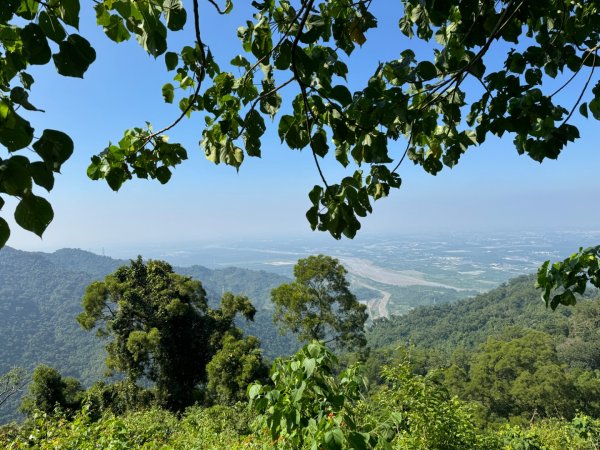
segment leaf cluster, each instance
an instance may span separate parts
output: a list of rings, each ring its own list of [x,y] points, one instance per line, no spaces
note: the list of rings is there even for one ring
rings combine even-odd
[[[18,202],[14,212],[15,221],[19,226],[40,236],[54,217],[53,209],[46,199],[34,193],[34,184],[50,192],[54,186],[55,174],[60,172],[61,166],[73,154],[74,144],[70,137],[62,131],[47,129],[34,137],[35,131],[24,115],[43,112],[30,101],[34,79],[26,70],[31,66],[48,64],[52,61],[59,75],[81,78],[96,58],[96,53],[87,40],[78,34],[67,32],[79,29],[80,0],[50,0],[46,2],[27,0],[10,0],[4,2],[0,14],[0,144],[7,153],[0,156],[0,210],[5,204],[4,196],[15,197]],[[10,230],[6,220],[0,217],[0,248],[4,246],[10,235]],[[34,156],[30,157],[23,154],[24,150],[30,150]]]
[[[367,319],[366,306],[358,302],[356,296],[350,291],[345,268],[335,259],[328,256],[316,255],[298,261],[294,268],[295,282],[283,284],[272,290],[272,300],[275,306],[273,318],[275,322],[281,324],[283,330],[289,330],[296,334],[300,341],[323,340],[339,347],[344,347],[356,350],[365,346],[364,326]]]
[[[290,148],[312,152],[322,183],[311,190],[307,216],[312,228],[331,233],[336,238],[353,237],[360,228],[360,219],[373,211],[371,202],[386,196],[402,184],[398,169],[406,157],[434,176],[445,166],[453,167],[469,148],[482,144],[490,136],[513,135],[516,150],[538,161],[557,158],[567,143],[579,138],[578,128],[569,123],[575,109],[600,119],[600,84],[593,87],[588,101],[583,101],[596,66],[600,23],[597,2],[547,0],[541,1],[428,1],[404,0],[398,11],[398,38],[398,59],[380,62],[364,85],[352,93],[347,84],[348,61],[367,40],[369,31],[377,27],[378,19],[370,10],[372,1],[310,0],[297,6],[288,0],[254,1],[255,15],[237,30],[243,52],[230,60],[228,69],[204,48],[197,29],[195,50],[188,46],[179,53],[165,53],[166,68],[177,71],[174,80],[179,88],[193,92],[182,96],[179,105],[183,115],[203,110],[206,124],[200,143],[209,160],[239,168],[246,156],[259,157],[268,119],[274,121],[280,140]],[[319,161],[330,154],[350,172],[337,183],[328,182]],[[560,93],[579,74],[587,74],[574,105],[562,106]],[[137,164],[110,147],[100,156],[102,161],[113,158],[105,155],[113,153],[122,164],[123,180],[138,170]],[[160,131],[143,137],[137,153],[153,152],[160,160]],[[418,39],[433,47],[433,57],[425,58],[411,50],[410,39]],[[175,100],[175,86],[168,82],[161,90],[168,104]],[[500,60],[492,54],[495,47],[512,46]],[[284,90],[290,90],[291,108],[282,109]],[[96,158],[92,164],[93,179],[107,177],[95,171],[100,163]],[[213,84],[201,89],[200,85],[205,74]],[[407,145],[403,153],[395,150],[400,139]],[[230,13],[233,4],[229,1],[220,13]],[[193,13],[199,18],[197,3],[193,4]],[[147,52],[155,53],[140,39]],[[155,5],[157,18],[162,7]]]
[[[547,306],[549,306],[554,310],[560,305],[571,306],[577,304],[577,298],[576,294],[583,295],[589,285],[600,288],[600,246],[581,249],[563,261],[550,264],[547,260],[538,270],[536,285],[542,292],[542,298]]]
[[[150,261],[146,263],[139,257],[128,266],[123,266],[103,280],[93,283],[88,287],[82,301],[84,312],[78,316],[79,323],[87,330],[96,329],[98,334],[109,338],[106,348],[108,354],[106,362],[109,370],[124,373],[131,382],[147,380],[155,383],[158,402],[171,410],[181,410],[194,402],[196,388],[201,383],[207,382],[207,366],[216,354],[232,351],[232,347],[239,352],[244,344],[249,354],[237,355],[247,359],[240,368],[233,367],[228,373],[232,377],[218,381],[213,375],[213,383],[243,384],[246,378],[258,375],[262,362],[260,354],[256,352],[258,340],[241,340],[241,332],[233,323],[238,312],[248,319],[252,319],[255,311],[248,298],[227,293],[223,297],[221,309],[208,308],[205,292],[200,282],[174,273],[171,265],[161,261]],[[227,393],[235,399],[237,390]]]

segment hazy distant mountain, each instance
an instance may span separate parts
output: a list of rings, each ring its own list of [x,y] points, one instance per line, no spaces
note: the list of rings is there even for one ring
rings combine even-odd
[[[52,253],[26,252],[7,247],[0,250],[0,374],[16,365],[31,370],[40,363],[51,365],[67,376],[74,376],[88,384],[102,377],[104,370],[104,342],[80,328],[75,319],[81,311],[81,299],[87,285],[111,272],[128,261],[115,259],[76,249],[63,249]],[[201,266],[194,266],[185,268],[174,268],[177,272],[191,276],[202,281],[212,306],[217,305],[223,292],[228,291],[249,296],[259,311],[254,323],[241,325],[250,333],[260,338],[267,357],[272,358],[277,355],[295,350],[297,344],[293,338],[279,336],[271,320],[270,303],[270,292],[272,288],[288,281],[285,277],[267,272],[233,268],[211,270]],[[0,410],[0,424],[13,414],[19,399],[14,398],[12,402]]]

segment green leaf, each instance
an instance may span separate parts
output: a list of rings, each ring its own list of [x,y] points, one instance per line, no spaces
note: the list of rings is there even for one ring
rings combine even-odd
[[[328,152],[329,148],[327,142],[327,137],[326,133],[322,128],[313,135],[310,143],[312,149],[317,155],[321,157],[325,157]]]
[[[48,129],[44,130],[40,139],[33,144],[33,148],[40,156],[54,171],[59,172],[61,165],[73,154],[74,146],[72,139],[66,134],[60,131]]]
[[[291,58],[292,52],[291,53],[292,44],[289,40],[285,40],[278,48],[278,52],[275,58],[274,65],[279,70],[287,70],[290,66],[291,62]]]
[[[166,83],[162,88],[162,94],[165,102],[168,103],[172,103],[174,98],[174,86],[170,83]]]
[[[358,18],[353,20],[354,21],[350,24],[349,33],[350,37],[354,43],[355,42],[361,46],[366,42],[366,37],[363,32],[361,28],[361,22]]]
[[[311,377],[316,367],[316,360],[313,358],[307,358],[303,360],[303,365],[307,377]]]
[[[580,114],[586,118],[588,118],[588,110],[587,103],[585,102],[580,105],[579,110]]]
[[[59,53],[53,55],[54,63],[60,75],[67,76],[82,78],[87,69],[96,60],[96,53],[89,43],[86,39],[76,34],[71,34],[66,41],[60,42]]]
[[[106,35],[113,41],[118,43],[126,41],[130,38],[130,34],[126,27],[122,18],[116,15],[110,15],[109,20],[107,24],[102,27]]]
[[[507,66],[510,71],[520,74],[523,73],[526,67],[526,62],[524,56],[519,53],[514,53],[507,59]],[[527,82],[527,76],[526,79]],[[534,83],[529,83],[532,84]]]
[[[8,151],[15,151],[24,148],[30,144],[33,139],[33,129],[28,122],[16,113],[8,102],[8,100],[0,100],[0,144],[4,145]]]
[[[162,166],[156,169],[156,177],[159,181],[162,184],[166,184],[170,179],[172,174],[169,168],[165,166]]]
[[[29,96],[25,89],[21,87],[16,87],[11,90],[10,99],[16,104],[21,105],[25,109],[32,111],[41,111],[29,102],[28,97]]]
[[[167,48],[167,44],[164,31],[159,26],[158,28],[154,28],[142,34],[138,40],[140,40],[141,44],[148,53],[155,57],[157,57],[165,52]]]
[[[338,428],[332,430],[325,433],[324,440],[326,445],[328,449],[336,449],[334,450],[342,449],[344,436],[342,430]]]
[[[236,55],[230,62],[233,66],[238,67],[242,67],[246,70],[250,70],[251,66],[248,60],[244,57],[240,55]]]
[[[15,220],[20,227],[32,232],[41,237],[43,233],[52,220],[54,214],[51,205],[43,198],[30,194],[22,199],[17,206],[14,213]]]
[[[52,170],[49,169],[46,164],[40,161],[36,161],[29,164],[29,173],[35,183],[40,186],[44,188],[48,191],[51,191],[54,185],[54,176]]]
[[[252,400],[256,398],[261,393],[262,387],[260,384],[254,384],[249,388],[248,393],[248,397]]]
[[[273,44],[271,30],[268,22],[264,17],[255,27],[253,31],[253,38],[251,48],[252,54],[257,58],[262,58],[267,56],[271,52]],[[268,64],[268,60],[263,62],[264,64]]]
[[[43,65],[49,63],[51,56],[51,51],[44,33],[38,24],[30,23],[21,30],[21,36],[23,43],[23,47],[24,53],[29,63],[33,65]]]
[[[118,191],[126,179],[128,178],[126,172],[122,168],[118,167],[113,167],[105,174],[105,178],[110,188],[114,191]]]
[[[368,433],[359,433],[353,431],[348,434],[348,442],[352,447],[353,449],[358,450],[366,450],[370,448],[369,443],[369,439],[370,437]]]
[[[187,16],[186,10],[183,7],[181,0],[165,0],[163,4],[164,14],[165,18],[167,22],[167,26],[170,30],[175,31],[181,30],[184,26],[186,22]]]
[[[15,195],[20,196],[31,190],[32,185],[30,176],[28,170],[29,160],[23,156],[14,156],[6,160],[4,160],[0,166],[0,185],[3,191],[10,195]]]
[[[65,23],[72,26],[77,29],[79,25],[79,20],[80,4],[79,0],[59,0],[60,7],[58,8],[59,16],[63,21]]]
[[[323,193],[323,189],[320,185],[315,185],[309,194],[309,198],[314,206],[318,206],[320,200]]]
[[[346,86],[341,85],[337,85],[332,89],[330,93],[330,97],[339,102],[344,107],[349,105],[352,101],[352,95]]]
[[[24,19],[29,20],[33,20],[37,13],[39,6],[39,2],[32,0],[21,0],[18,8],[16,12],[18,16]],[[3,3],[3,8],[5,7]]]
[[[593,117],[597,120],[600,120],[600,98],[594,98],[589,104],[589,109],[592,113]]]
[[[243,137],[246,151],[249,156],[261,156],[261,147],[260,138],[266,130],[266,126],[263,117],[255,110],[250,110],[246,116],[244,121],[246,129]]]
[[[195,63],[199,61],[198,59],[198,55],[196,54],[196,50],[190,46],[185,46],[181,51],[181,57],[183,62],[189,66],[193,66]]]
[[[279,126],[278,129],[278,133],[282,143],[285,139],[285,136],[288,132],[293,124],[295,120],[293,116],[287,115],[283,115],[280,120]]]
[[[62,42],[66,37],[66,33],[63,27],[57,18],[54,14],[48,14],[46,10],[40,12],[38,20],[39,25],[42,30],[47,37],[52,40],[58,43]]]
[[[110,24],[110,16],[109,12],[104,4],[105,3],[97,3],[94,7],[94,8],[96,12],[96,24],[104,27]]]
[[[301,149],[307,146],[309,142],[308,135],[301,123],[297,121],[293,116],[283,115],[280,121],[278,132],[281,140],[286,142],[289,147],[293,149]]]
[[[312,206],[306,213],[306,217],[309,222],[310,225],[312,230],[315,230],[318,224],[318,218],[319,208],[316,206]]]
[[[4,23],[9,22],[17,11],[18,7],[20,6],[21,2],[20,0],[3,0],[3,6],[0,10],[0,22]]]
[[[260,98],[260,109],[262,113],[269,114],[272,119],[278,111],[282,103],[282,99],[278,92],[275,92],[271,94]],[[265,93],[272,91],[266,89],[269,84],[263,81],[263,90],[262,94],[267,94]]]
[[[437,76],[437,70],[434,64],[429,61],[423,61],[416,66],[416,70],[419,76],[423,81],[427,81],[432,79]]]
[[[34,82],[34,81],[33,77],[29,74],[25,72],[21,71],[19,75],[22,84],[25,89],[29,90]]]
[[[179,57],[177,53],[171,52],[166,52],[165,55],[165,63],[168,71],[174,70],[177,66],[179,62]]]
[[[4,219],[0,217],[0,248],[4,247],[10,236],[10,229],[7,223]]]

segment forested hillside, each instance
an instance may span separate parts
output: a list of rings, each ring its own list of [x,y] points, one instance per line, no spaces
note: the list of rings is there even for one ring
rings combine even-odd
[[[127,262],[75,249],[63,249],[53,253],[25,252],[6,247],[0,250],[0,374],[7,372],[12,366],[22,366],[30,372],[36,366],[43,363],[56,368],[64,375],[78,378],[86,385],[101,378],[104,372],[104,342],[80,327],[75,318],[81,311],[81,300],[86,286],[93,281],[101,278]],[[271,319],[270,304],[270,290],[289,279],[276,274],[233,268],[214,270],[199,266],[177,268],[177,272],[194,277],[202,282],[212,306],[217,305],[223,292],[228,291],[249,296],[258,310],[254,322],[241,321],[240,325],[245,328],[247,333],[259,337],[266,356],[271,359],[280,354],[293,352],[299,346],[292,336],[280,336]],[[0,409],[0,423],[12,416],[20,399],[14,397]]]
[[[540,298],[540,292],[534,288],[535,280],[534,275],[518,277],[486,293],[456,303],[422,307],[412,310],[406,315],[378,320],[369,330],[369,341],[371,346],[379,348],[394,344],[413,345],[418,347],[444,349],[451,352],[458,347],[472,348],[484,342],[488,337],[500,334],[510,327],[521,327],[542,331],[555,336],[566,337],[569,332],[569,318],[580,309],[582,305],[567,309],[563,308],[553,311],[545,308]]]
[[[596,419],[600,411],[600,302],[583,297],[575,307],[549,311],[540,300],[532,276],[521,276],[487,293],[457,303],[419,307],[405,315],[377,320],[368,330],[369,353],[353,348],[341,355],[341,366],[331,351],[315,341],[286,360],[276,360],[269,380],[259,374],[254,387],[221,385],[224,393],[236,392],[237,400],[249,395],[251,409],[212,397],[198,397],[198,405],[178,419],[157,403],[160,386],[132,386],[127,380],[95,385],[85,393],[78,380],[87,385],[100,378],[105,367],[103,341],[80,328],[74,317],[81,312],[81,298],[88,284],[127,262],[75,250],[62,250],[53,254],[23,252],[7,248],[0,252],[0,332],[2,372],[17,364],[30,371],[37,365],[27,399],[27,419],[21,427],[0,427],[0,441],[14,446],[47,445],[52,434],[64,448],[76,448],[82,440],[110,446],[117,431],[124,446],[134,447],[164,439],[155,433],[166,420],[175,431],[168,442],[184,449],[196,442],[210,442],[216,448],[222,446],[266,448],[273,443],[267,434],[257,434],[251,430],[270,428],[272,433],[285,433],[296,444],[335,437],[345,442],[363,442],[357,448],[378,448],[387,441],[413,448],[543,448],[562,449],[567,444],[583,450],[600,442],[600,424]],[[215,319],[228,317],[217,301],[228,290],[251,297],[257,309],[256,322],[244,326],[246,332],[260,337],[265,355],[291,354],[300,347],[291,336],[281,338],[272,322],[271,289],[290,280],[270,273],[233,268],[212,270],[199,265],[174,270],[203,281]],[[230,379],[239,367],[238,362],[252,356],[254,341],[237,340],[233,329],[233,340],[223,339],[223,349],[208,366],[218,381]],[[270,414],[291,414],[304,422],[314,411],[314,404],[324,405],[316,419],[324,431],[316,433],[308,424],[282,431],[270,420]],[[20,399],[14,396],[4,405],[2,421],[12,418]],[[46,389],[52,387],[56,402],[64,409],[54,410]],[[246,416],[247,425],[237,426],[234,417]],[[304,319],[301,312],[298,321],[286,324],[291,330]],[[345,430],[349,422],[355,431]],[[127,281],[120,286],[131,289]]]

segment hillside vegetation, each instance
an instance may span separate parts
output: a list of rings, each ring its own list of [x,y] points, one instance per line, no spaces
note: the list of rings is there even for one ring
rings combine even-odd
[[[574,307],[553,312],[544,308],[531,276],[518,277],[485,294],[454,303],[415,308],[406,315],[377,320],[367,330],[370,353],[351,348],[337,358],[325,344],[314,341],[290,356],[276,359],[269,375],[246,376],[243,361],[259,357],[258,345],[252,338],[243,341],[234,328],[221,334],[221,350],[206,368],[213,374],[206,386],[199,387],[196,405],[175,416],[160,404],[160,384],[142,380],[136,384],[129,374],[85,388],[102,376],[105,342],[81,330],[73,318],[81,311],[80,300],[86,285],[99,277],[100,271],[92,265],[96,256],[103,271],[124,262],[69,249],[49,255],[5,249],[0,254],[2,325],[2,372],[19,363],[30,371],[41,362],[56,367],[37,366],[23,406],[28,417],[22,423],[0,427],[0,446],[7,448],[214,448],[437,449],[592,449],[600,446],[600,303],[595,292]],[[219,308],[218,300],[227,289],[251,297],[257,308],[257,320],[245,331],[260,337],[265,355],[290,355],[300,347],[294,339],[279,337],[271,321],[270,291],[289,279],[272,274],[238,269],[211,270],[198,265],[174,270],[202,280],[211,308]],[[138,332],[122,345],[144,345],[150,353],[159,349]],[[4,421],[13,416],[20,398],[12,397],[4,406]],[[238,370],[245,381],[241,384],[227,384]],[[205,396],[215,382],[223,396]],[[306,311],[297,300],[299,322]],[[207,312],[217,318],[223,313],[216,309]]]
[[[14,366],[24,367],[30,373],[38,364],[46,364],[59,370],[63,375],[77,378],[87,387],[104,376],[104,342],[81,328],[74,318],[82,311],[81,300],[86,286],[108,274],[127,262],[75,249],[63,249],[52,253],[26,252],[6,247],[0,250],[0,375]],[[272,323],[270,308],[270,289],[290,280],[282,276],[262,271],[254,271],[237,268],[228,268],[213,270],[200,266],[177,268],[178,272],[201,280],[211,306],[216,306],[223,292],[230,291],[236,294],[248,296],[258,310],[254,322],[239,323],[247,328],[247,333],[258,337],[263,343],[263,351],[268,358],[291,353],[299,347],[296,340],[290,336],[281,336]],[[0,424],[13,417],[20,398],[14,397],[0,407]]]
[[[368,335],[371,346],[379,348],[400,343],[425,348],[434,348],[450,352],[460,346],[468,348],[472,348],[486,341],[488,337],[500,334],[509,327],[520,327],[542,331],[557,337],[566,337],[569,333],[569,318],[583,307],[581,304],[569,309],[563,308],[553,311],[546,309],[540,299],[540,293],[534,287],[535,279],[533,275],[517,277],[486,293],[451,304],[426,306],[412,310],[406,315],[378,320],[370,329]]]

